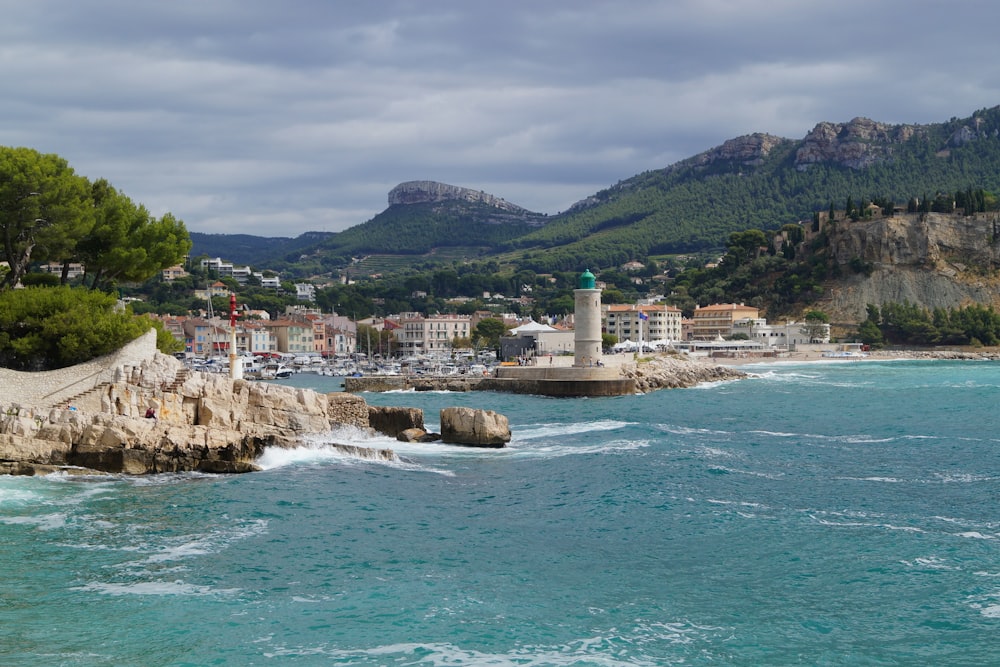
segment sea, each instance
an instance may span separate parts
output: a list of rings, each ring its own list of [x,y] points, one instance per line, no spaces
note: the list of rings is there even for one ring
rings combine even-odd
[[[231,476],[188,474],[134,477],[113,475],[0,477],[0,666],[361,665],[426,666],[887,665],[1000,665],[1000,363],[992,361],[838,361],[745,366],[749,379],[623,397],[566,399],[490,393],[365,393],[369,404],[422,407],[429,430],[438,430],[441,407],[464,406],[494,410],[509,418],[513,439],[503,450],[401,442],[351,429],[323,434],[297,450],[266,450],[261,472]],[[333,442],[396,450],[398,462],[347,456],[330,447]],[[301,374],[280,383],[330,392],[340,389],[339,378]]]

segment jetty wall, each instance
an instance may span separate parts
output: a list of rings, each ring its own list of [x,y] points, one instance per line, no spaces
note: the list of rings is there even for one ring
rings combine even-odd
[[[143,362],[152,359],[156,354],[156,330],[151,330],[115,352],[75,366],[48,371],[24,372],[0,368],[0,404],[14,404],[38,407],[53,407],[100,385],[112,383],[119,379],[123,370],[141,366]]]

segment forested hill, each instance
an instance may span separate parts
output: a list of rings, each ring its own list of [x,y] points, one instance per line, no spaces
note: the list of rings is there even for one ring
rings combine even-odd
[[[963,191],[969,188],[1000,192],[1000,106],[973,113],[970,117],[925,125],[889,125],[860,117],[845,123],[820,122],[800,141],[760,133],[732,139],[717,147],[666,168],[639,174],[586,198],[563,214],[547,216],[504,204],[502,198],[425,181],[402,185],[384,212],[366,222],[312,244],[297,242],[270,256],[281,268],[313,275],[345,267],[353,257],[378,254],[400,256],[404,265],[461,258],[500,259],[502,263],[539,272],[597,270],[652,256],[721,249],[730,232],[754,228],[768,230],[804,220],[833,206],[842,210],[849,198],[860,203],[870,198],[904,204],[912,198],[933,198],[937,192]],[[200,239],[192,234],[198,252]]]
[[[613,266],[652,255],[702,250],[722,245],[729,233],[751,228],[776,229],[785,224],[813,218],[814,212],[843,207],[847,199],[881,198],[904,204],[912,197],[931,198],[939,191],[952,192],[973,187],[995,192],[1000,190],[1000,106],[964,118],[931,125],[889,125],[861,118],[842,124],[820,123],[799,142],[759,133],[731,140],[716,148],[662,170],[643,173],[600,192],[580,206],[511,244],[524,251],[522,266],[538,271]]]
[[[264,237],[241,234],[211,234],[188,232],[192,242],[191,257],[203,256],[219,257],[236,264],[269,266],[277,261],[296,261],[304,249],[311,249],[332,234],[328,232],[309,232],[295,238],[283,237]]]

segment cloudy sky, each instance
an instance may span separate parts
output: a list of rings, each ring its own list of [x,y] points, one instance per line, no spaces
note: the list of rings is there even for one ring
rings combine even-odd
[[[530,209],[552,214],[620,180],[679,161],[744,134],[761,131],[799,140],[820,121],[845,122],[859,115],[889,123],[936,123],[1000,104],[1000,51],[996,36],[1000,5],[986,0],[838,0],[619,0],[410,0],[0,0],[0,145],[25,146],[64,157],[80,175],[107,180],[157,215],[170,211],[196,232],[294,236],[306,231],[337,231],[364,222],[386,208],[387,191],[404,180],[434,180],[489,192]]]

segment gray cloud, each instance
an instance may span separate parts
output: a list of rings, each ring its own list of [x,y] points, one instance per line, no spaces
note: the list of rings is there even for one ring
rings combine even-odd
[[[459,1],[346,3],[327,0],[212,0],[136,3],[123,0],[0,2],[5,20],[0,25],[0,144],[26,146],[61,155],[83,176],[106,179],[157,214],[171,210],[194,231],[289,236],[312,230],[336,231],[363,222],[385,208],[387,191],[404,180],[429,179],[485,190],[533,210],[555,214],[594,192],[640,172],[666,166],[737,136],[760,131],[798,139],[819,121],[845,121],[859,115],[891,123],[934,123],[1000,103],[991,29],[1000,12],[993,4],[973,0],[812,3],[796,0],[692,0],[586,3],[570,0],[483,3]]]

